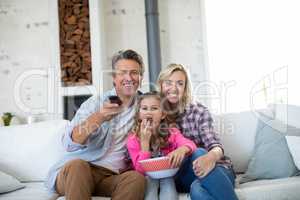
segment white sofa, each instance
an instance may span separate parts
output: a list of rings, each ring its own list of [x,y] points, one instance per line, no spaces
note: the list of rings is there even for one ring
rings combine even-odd
[[[63,155],[64,151],[60,142],[62,131],[68,121],[62,120],[55,120],[37,123],[30,125],[23,125],[8,127],[0,127],[0,170],[12,175],[22,182],[27,187],[16,191],[0,195],[0,200],[44,200],[65,199],[61,196],[59,199],[57,195],[49,194],[45,188],[43,182],[50,167]],[[221,116],[216,116],[216,129],[221,133],[220,135],[225,148],[226,154],[232,158],[236,171],[241,172],[245,172],[254,146],[254,139],[258,120],[253,112],[243,112],[235,114],[228,114]],[[300,176],[274,180],[262,180],[236,185],[236,192],[240,200],[300,200]],[[180,200],[188,199],[188,194],[180,194]],[[93,197],[93,200],[110,199],[101,197]],[[298,120],[300,113],[300,108],[298,114]]]

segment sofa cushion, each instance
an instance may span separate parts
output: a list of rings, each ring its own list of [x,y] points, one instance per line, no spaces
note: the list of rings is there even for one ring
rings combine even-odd
[[[292,177],[280,179],[266,180],[259,180],[242,184],[237,184],[235,190],[239,199],[240,200],[281,200],[285,199],[290,200],[299,200],[300,194],[300,177],[298,176],[296,177]],[[237,182],[238,182],[239,177],[238,175]]]
[[[255,139],[255,143],[254,152],[252,156],[247,170],[245,174],[241,180],[242,183],[258,179],[272,179],[288,177],[295,175],[298,172],[294,163],[286,142],[285,135],[289,135],[300,134],[300,130],[290,126],[284,124],[277,120],[271,120],[267,121],[261,121],[259,122],[257,134]]]
[[[286,138],[288,145],[289,150],[292,156],[296,166],[297,166],[298,170],[300,170],[300,137],[298,136],[286,136]]]
[[[252,112],[242,112],[240,113],[234,113],[219,115],[214,116],[216,133],[218,133],[225,150],[225,155],[229,156],[232,159],[235,171],[241,173],[245,172],[247,168],[254,146],[255,136],[256,132],[256,128],[258,120],[256,113]]]
[[[0,199],[7,200],[52,200],[57,199],[52,195],[54,194],[50,194],[46,189],[43,182],[32,182],[30,183],[23,183],[25,186],[25,188],[12,192],[0,195]]]
[[[300,113],[300,106],[283,104],[276,104],[272,105],[274,107],[276,114],[276,119],[277,119],[285,123],[295,127],[300,128],[300,119],[299,121]]]
[[[43,122],[35,123],[28,125],[20,125],[4,127],[0,127],[0,169],[12,175],[21,181],[40,181],[45,179],[49,169],[62,155],[64,151],[61,142],[61,136],[62,130],[69,121],[63,120],[50,120]]]
[[[25,186],[18,181],[18,180],[11,176],[1,171],[0,172],[0,194],[3,193],[14,191],[16,190],[24,187]]]

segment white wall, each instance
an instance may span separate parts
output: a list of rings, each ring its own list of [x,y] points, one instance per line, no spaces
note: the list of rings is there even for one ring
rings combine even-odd
[[[159,2],[160,30],[162,54],[162,67],[164,67],[171,63],[180,63],[185,65],[189,69],[194,89],[196,89],[195,94],[197,94],[202,91],[196,88],[199,87],[199,83],[207,78],[206,62],[206,48],[205,35],[204,13],[203,1],[199,0],[190,0],[186,1],[178,0],[165,0]]]
[[[203,19],[203,1],[199,0],[190,0],[186,1],[178,0],[165,0],[158,1],[159,9],[160,35],[160,39],[162,58],[162,68],[171,63],[179,63],[183,64],[189,69],[194,87],[199,86],[200,81],[205,80],[207,76],[206,65],[206,49]],[[113,53],[120,49],[129,48],[135,49],[143,56],[146,68],[148,64],[147,51],[146,25],[145,16],[145,8],[144,1],[138,0],[126,1],[118,0],[108,1],[103,2],[103,20],[105,59],[105,69],[111,70],[111,57]],[[147,90],[149,77],[147,69],[143,79],[146,86],[142,89]],[[201,90],[197,89],[197,92],[204,92]]]
[[[57,17],[57,1],[47,0],[0,0],[0,92],[0,112],[13,112],[23,116],[34,112],[61,112],[59,83],[59,47]],[[95,2],[90,0],[91,18],[92,55],[93,63],[93,90],[101,89],[106,90],[112,86],[110,78],[107,73],[111,68],[111,57],[117,50],[130,48],[139,52],[143,57],[147,68],[148,63],[147,54],[145,11],[144,1],[138,0],[125,1],[121,0],[108,0]],[[176,0],[159,1],[161,46],[162,50],[162,67],[172,62],[182,63],[190,69],[193,82],[198,83],[206,77],[205,62],[205,48],[202,18],[202,0],[190,0],[186,1]],[[19,93],[14,94],[14,89],[19,80],[22,80],[22,72],[35,69],[38,75],[30,76],[25,75],[24,81],[19,81],[20,91],[20,101],[15,100]],[[76,88],[70,88],[62,93],[79,93],[83,90]],[[148,70],[145,71],[144,83],[148,83]],[[41,70],[43,74],[39,75]]]
[[[103,15],[102,13],[103,21],[103,32],[104,36],[103,45],[105,53],[104,68],[105,72],[110,71],[111,69],[111,63],[112,55],[116,52],[121,49],[132,49],[137,51],[143,57],[146,68],[148,67],[147,52],[146,27],[145,24],[145,10],[144,1],[138,0],[125,1],[119,0],[112,0],[114,1],[104,0],[102,6],[103,4]],[[105,88],[107,89],[112,86],[112,81],[106,73],[106,79],[108,84]],[[147,69],[144,75],[144,82],[146,83],[148,80],[148,71]]]
[[[18,113],[22,115],[28,114],[34,112],[43,112],[48,109],[49,100],[48,95],[48,86],[49,82],[48,75],[48,70],[54,70],[55,62],[53,51],[53,44],[56,42],[53,36],[56,30],[53,30],[53,25],[51,19],[52,15],[55,14],[49,5],[50,0],[28,0],[24,1],[12,0],[0,0],[0,28],[1,26],[0,36],[0,112],[11,112]]]

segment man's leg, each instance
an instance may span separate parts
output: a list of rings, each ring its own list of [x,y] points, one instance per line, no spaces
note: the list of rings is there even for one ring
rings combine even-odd
[[[56,182],[56,190],[60,195],[64,195],[66,199],[67,200],[90,200],[91,198],[92,193],[94,189],[94,183],[89,163],[83,160],[77,159],[70,161],[66,163],[60,171],[57,177]]]
[[[121,174],[112,175],[105,178],[101,180],[96,184],[95,189],[95,195],[104,196],[111,196],[112,200],[143,200],[145,191],[146,181],[145,177],[139,173],[135,171],[128,171]]]

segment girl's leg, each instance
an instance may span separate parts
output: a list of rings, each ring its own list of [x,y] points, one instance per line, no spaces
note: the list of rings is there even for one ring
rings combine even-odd
[[[159,184],[159,180],[153,179],[149,178],[151,177],[146,177],[147,181],[146,189],[145,194],[145,200],[158,200],[158,194]]]
[[[178,194],[176,190],[175,183],[173,177],[168,178],[160,179],[160,190],[159,199],[162,200],[178,200]]]

